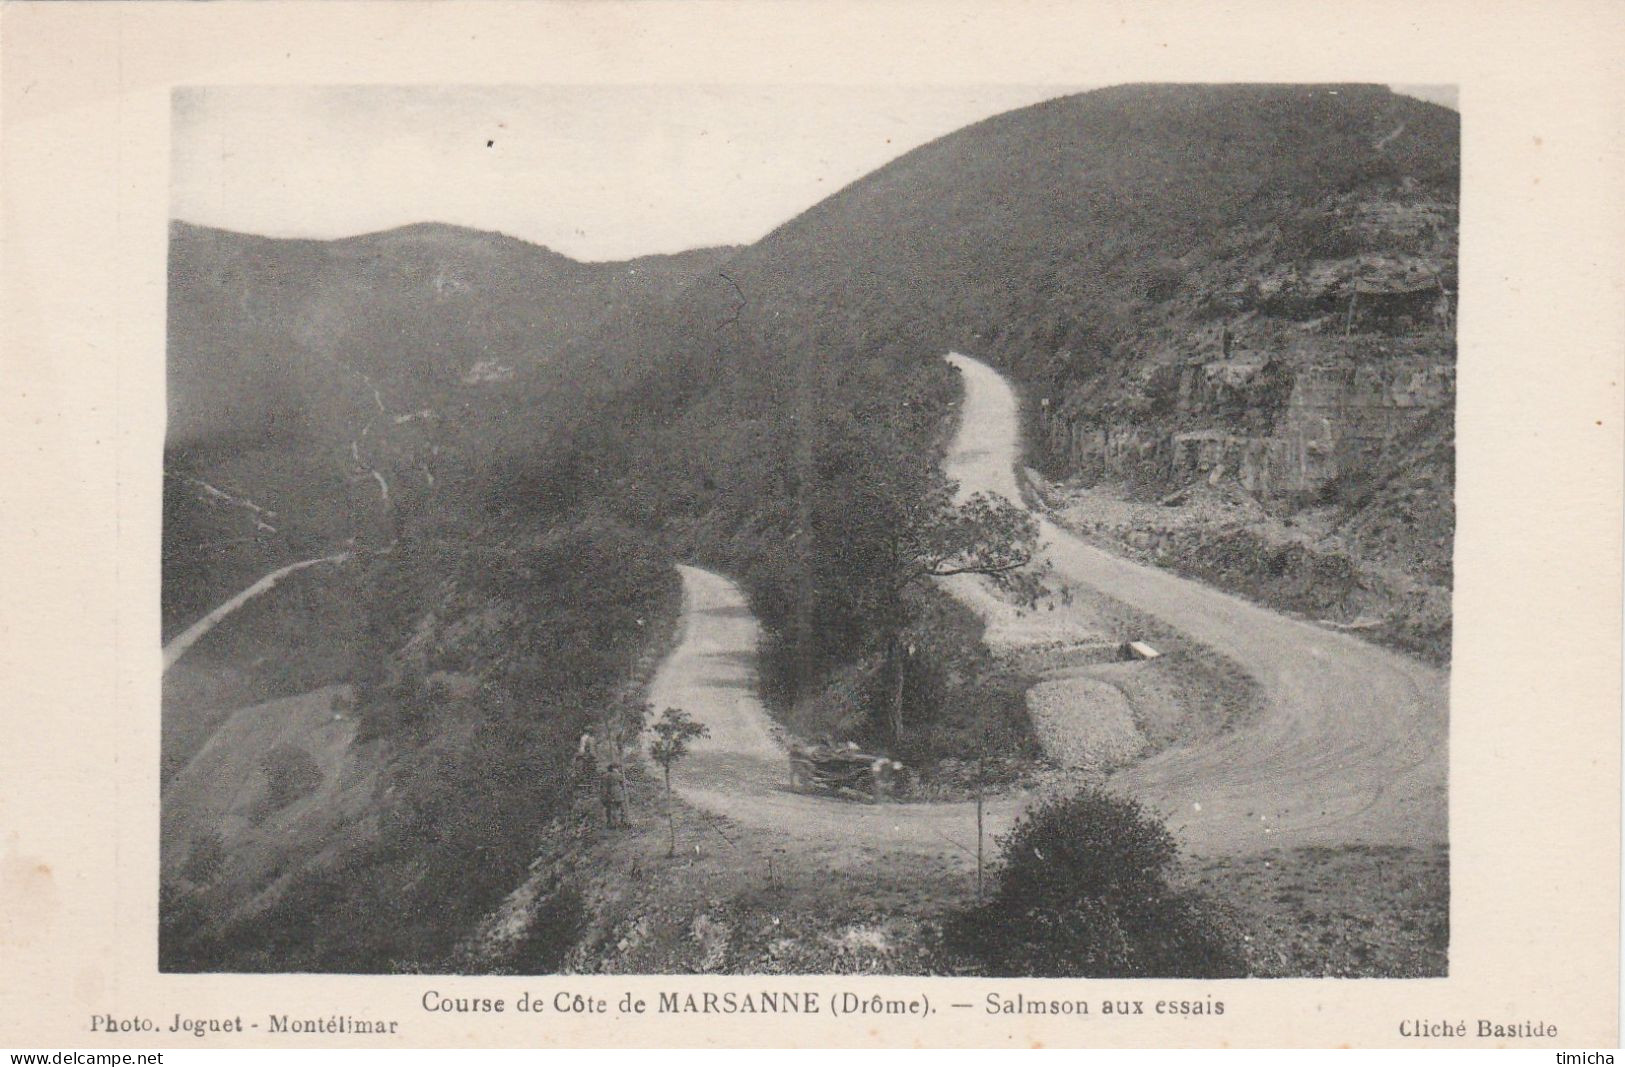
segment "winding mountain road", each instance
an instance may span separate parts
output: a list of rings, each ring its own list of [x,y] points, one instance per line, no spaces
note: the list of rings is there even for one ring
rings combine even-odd
[[[788,754],[775,738],[760,699],[755,666],[759,628],[739,587],[711,571],[683,565],[682,631],[677,645],[656,674],[649,698],[656,710],[679,706],[708,727],[710,736],[693,743],[690,755],[673,769],[673,787],[690,805],[748,826],[780,830],[788,841],[840,849],[858,845],[885,851],[923,852],[974,863],[976,841],[975,804],[869,804],[790,790]],[[984,815],[988,834],[1004,832],[1016,816],[1020,799],[1002,798],[988,804]]]
[[[347,562],[354,554],[347,551],[332,555],[298,562],[273,570],[214,609],[162,647],[162,668],[165,672],[199,640],[223,620],[251,600],[268,591],[289,575],[319,564]]]
[[[1437,844],[1447,840],[1447,678],[1444,672],[1394,652],[1288,617],[1172,573],[1110,555],[1041,517],[1041,534],[1057,577],[1099,591],[1172,626],[1234,661],[1261,685],[1266,706],[1256,720],[1239,729],[1188,745],[1177,745],[1115,774],[1108,784],[1157,808],[1188,849],[1199,854],[1223,854],[1276,846],[1366,844]],[[965,489],[994,492],[1020,502],[1014,471],[1020,457],[1018,403],[1009,385],[995,370],[956,353],[947,357],[963,376],[965,391],[960,427],[948,459],[949,472]]]
[[[1041,518],[1041,531],[1055,580],[1101,591],[1180,630],[1243,666],[1263,687],[1265,707],[1254,721],[1229,733],[1169,748],[1112,776],[1108,784],[1160,811],[1187,850],[1198,855],[1220,855],[1302,845],[1381,844],[1420,845],[1446,841],[1446,677],[1442,672],[1397,654],[1262,608],[1184,578],[1110,555]],[[682,706],[712,732],[673,773],[674,788],[699,809],[832,851],[859,845],[871,852],[924,851],[969,862],[975,847],[975,808],[970,803],[869,805],[790,791],[787,760],[759,700],[755,667],[758,627],[739,588],[718,574],[683,566],[684,606],[680,641],[656,675],[650,697],[655,707]],[[964,492],[987,491],[1021,502],[1014,472],[1020,458],[1019,409],[1010,386],[988,366],[958,354],[948,356],[966,384],[960,424],[945,466]],[[1008,828],[1027,798],[1005,797],[988,803],[984,817],[990,835]],[[993,611],[993,596],[974,581],[954,580],[949,587],[976,609]],[[1060,604],[1042,622],[1048,630],[1068,627],[1071,605]]]

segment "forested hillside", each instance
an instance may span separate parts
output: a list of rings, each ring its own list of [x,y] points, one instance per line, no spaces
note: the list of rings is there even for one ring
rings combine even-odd
[[[443,492],[463,484],[505,426],[549,418],[546,392],[564,345],[639,307],[664,303],[728,255],[725,248],[612,263],[583,263],[503,235],[428,224],[331,242],[265,238],[176,223],[171,232],[168,344],[169,414],[165,455],[165,632],[185,625],[272,566],[322,553],[346,542],[388,544],[405,510],[443,507]]]
[[[1376,86],[1126,86],[1083,94],[1000,115],[915,150],[823,202],[731,259],[665,309],[625,319],[569,349],[579,391],[578,420],[543,424],[515,450],[499,492],[507,500],[608,493],[632,522],[658,529],[678,548],[744,575],[787,673],[775,679],[790,696],[820,685],[830,665],[864,644],[865,624],[845,609],[863,583],[863,518],[840,506],[843,455],[914,456],[931,452],[957,390],[940,356],[953,347],[996,360],[1028,388],[1037,458],[1055,471],[1102,475],[1088,453],[1048,447],[1052,419],[1064,440],[1131,424],[1148,444],[1109,474],[1166,491],[1211,473],[1212,462],[1178,466],[1172,436],[1185,429],[1268,437],[1289,408],[1298,374],[1335,359],[1334,380],[1365,374],[1381,383],[1420,367],[1421,391],[1440,413],[1346,465],[1259,499],[1291,509],[1359,481],[1347,500],[1371,537],[1392,538],[1403,518],[1368,506],[1410,491],[1369,483],[1380,471],[1399,481],[1427,468],[1428,506],[1448,519],[1454,476],[1438,458],[1453,403],[1453,322],[1434,316],[1454,287],[1457,115]],[[869,477],[898,479],[903,496],[919,492],[926,472],[869,463]],[[1448,565],[1449,537],[1434,525],[1417,571]],[[615,372],[630,351],[646,357],[647,374],[627,385]],[[1234,358],[1239,384],[1226,392],[1226,370],[1199,366]],[[1204,392],[1192,399],[1186,365],[1196,362]]]
[[[511,889],[556,831],[573,741],[588,724],[632,698],[637,665],[657,646],[675,608],[676,578],[650,532],[630,530],[600,508],[582,507],[543,523],[506,521],[483,488],[503,428],[550,417],[547,379],[566,340],[644,303],[662,303],[726,254],[725,249],[612,264],[583,264],[503,236],[430,225],[335,242],[272,240],[176,224],[172,232],[169,349],[171,423],[165,458],[163,606],[167,637],[277,565],[347,551],[347,561],[300,572],[231,615],[164,675],[162,965],[167,969],[385,971],[444,961],[468,926]]]
[[[1018,682],[988,668],[969,614],[923,586],[908,593],[907,642],[897,638],[898,605],[872,595],[895,574],[894,533],[940,492],[939,457],[960,390],[942,355],[953,348],[999,363],[1027,392],[1033,458],[1054,475],[1158,497],[1197,484],[1238,492],[1286,519],[1312,507],[1344,508],[1351,538],[1392,547],[1392,563],[1436,582],[1452,491],[1452,378],[1420,371],[1453,364],[1454,235],[1458,157],[1455,113],[1372,86],[1126,86],[1053,101],[989,119],[904,155],[744,249],[594,268],[493,236],[429,226],[324,246],[177,230],[171,301],[172,430],[166,496],[165,621],[180,623],[249,572],[352,537],[365,549],[327,643],[347,651],[329,679],[356,687],[350,751],[384,803],[336,855],[314,845],[252,872],[184,876],[192,843],[176,835],[165,966],[415,969],[444,964],[454,926],[497,898],[533,854],[560,847],[559,746],[624,701],[675,595],[670,563],[695,560],[736,577],[765,626],[764,679],[781,714],[838,727],[922,766],[973,743],[1029,755],[1034,744]],[[1302,426],[1369,386],[1379,398],[1410,397],[1323,448]],[[920,650],[900,701],[907,733],[887,729],[887,651],[903,642]],[[244,887],[276,884],[277,935],[249,936],[256,912],[236,905]],[[459,870],[481,870],[455,914],[433,912]],[[1394,532],[1418,506],[1434,509],[1433,526],[1403,542]],[[1337,449],[1361,439],[1358,466]],[[323,937],[364,913],[338,943]],[[1393,385],[1413,365],[1420,385]]]

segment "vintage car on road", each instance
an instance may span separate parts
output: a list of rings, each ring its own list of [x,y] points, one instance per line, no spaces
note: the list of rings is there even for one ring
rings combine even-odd
[[[841,745],[825,743],[809,745],[796,743],[790,747],[790,785],[794,790],[825,792],[881,803],[890,796],[903,765],[888,757],[862,752],[854,742]]]

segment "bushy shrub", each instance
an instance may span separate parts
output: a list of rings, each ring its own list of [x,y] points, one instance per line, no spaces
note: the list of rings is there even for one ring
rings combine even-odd
[[[227,855],[222,837],[218,831],[212,830],[201,834],[193,839],[182,874],[187,880],[198,885],[206,885],[214,880],[226,863]]]
[[[1010,976],[1155,977],[1223,977],[1243,974],[1244,962],[1235,937],[1223,915],[1201,896],[1177,889],[1169,880],[1178,849],[1166,827],[1145,813],[1137,802],[1090,788],[1070,797],[1049,800],[1023,817],[1004,839],[996,892],[984,902],[959,914],[949,924],[950,941],[981,962],[991,975]]]
[[[270,750],[261,760],[261,769],[267,780],[267,802],[271,810],[281,809],[313,791],[322,782],[322,773],[309,752],[293,744],[283,743]]]
[[[516,974],[550,974],[559,972],[587,925],[589,915],[587,905],[579,890],[571,884],[559,888],[542,902],[526,935],[514,951],[510,965]]]

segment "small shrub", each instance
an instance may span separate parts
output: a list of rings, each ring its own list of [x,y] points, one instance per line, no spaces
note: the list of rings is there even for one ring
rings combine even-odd
[[[193,839],[182,873],[185,878],[196,885],[205,886],[214,881],[225,865],[227,854],[219,832],[211,830],[203,833]]]
[[[261,768],[267,779],[269,805],[272,811],[283,808],[311,792],[322,781],[322,774],[313,757],[305,750],[291,744],[281,744],[274,748],[262,759]]]
[[[1357,228],[1348,221],[1330,212],[1314,212],[1305,214],[1282,224],[1280,252],[1283,257],[1301,261],[1320,260],[1338,260],[1356,255],[1363,250],[1363,243]]]
[[[512,960],[513,969],[520,974],[552,974],[560,971],[566,959],[586,928],[589,917],[586,902],[577,888],[567,885],[559,888],[543,902],[524,938],[516,948]]]
[[[957,947],[979,960],[990,974],[1004,976],[1157,977],[1227,977],[1244,973],[1244,961],[1234,934],[1223,917],[1204,898],[1172,887],[1169,877],[1178,849],[1168,830],[1133,801],[1090,788],[1068,798],[1052,799],[1026,815],[1003,840],[997,890],[989,900],[956,916],[949,924],[948,937]]]

